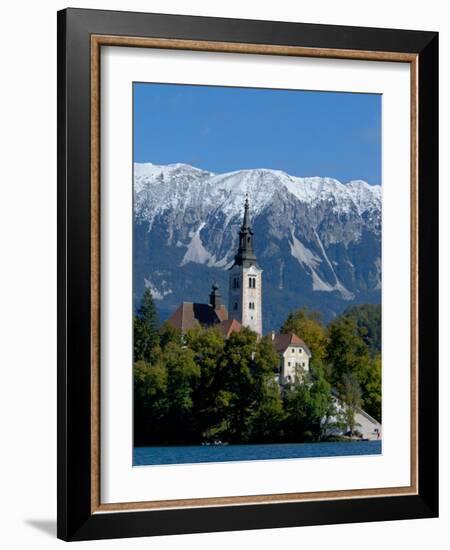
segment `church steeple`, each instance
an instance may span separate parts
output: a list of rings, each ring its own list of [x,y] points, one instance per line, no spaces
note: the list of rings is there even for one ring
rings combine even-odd
[[[244,217],[242,227],[243,231],[245,229],[251,229],[250,226],[249,207],[248,194],[246,194],[245,204],[244,209]]]
[[[245,201],[243,222],[239,234],[239,246],[237,254],[235,256],[235,260],[234,265],[236,265],[248,267],[252,265],[257,266],[256,257],[253,248],[253,232],[250,223],[250,219],[248,195],[247,194]]]
[[[236,319],[244,326],[248,327],[260,336],[262,335],[262,271],[257,262],[253,246],[253,233],[250,222],[250,209],[248,196],[246,196],[244,207],[244,215],[242,224],[239,233],[239,247],[232,266],[229,272],[229,319]]]

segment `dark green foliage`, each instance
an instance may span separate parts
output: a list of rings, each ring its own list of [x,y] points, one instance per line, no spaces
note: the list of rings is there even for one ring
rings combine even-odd
[[[331,323],[328,328],[328,342],[325,360],[332,367],[331,372],[331,382],[336,386],[340,385],[345,375],[352,373],[356,375],[360,380],[363,376],[370,359],[368,348],[361,337],[356,323],[351,319],[344,317],[339,317]]]
[[[139,445],[157,442],[165,440],[165,420],[170,406],[167,396],[167,371],[164,365],[158,362],[154,364],[149,364],[142,360],[135,362],[134,369],[134,444]]]
[[[190,441],[195,438],[194,419],[194,402],[193,397],[200,378],[200,367],[196,364],[194,352],[186,347],[182,347],[176,343],[170,342],[165,348],[163,356],[163,361],[167,374],[167,399],[169,404],[165,420],[166,428],[166,437],[169,441],[185,443]]]
[[[257,342],[256,334],[248,329],[244,329],[239,333],[233,333],[225,344],[222,358],[218,366],[218,382],[221,389],[222,408],[221,413],[228,431],[229,440],[236,442],[254,440],[262,441],[279,436],[280,423],[283,417],[281,398],[278,386],[275,382],[275,368],[278,363],[278,357],[269,339],[264,338]]]
[[[290,314],[283,326],[284,331],[291,330],[303,338],[314,354],[310,373],[303,383],[280,387],[275,378],[280,360],[269,337],[258,339],[255,333],[246,328],[225,340],[215,328],[199,328],[189,331],[183,336],[168,321],[159,328],[155,309],[150,292],[146,290],[134,322],[134,423],[135,445],[194,444],[219,441],[234,443],[244,443],[316,441],[325,438],[339,420],[332,397],[334,391],[347,406],[340,419],[350,432],[356,432],[355,413],[360,406],[377,419],[381,419],[381,360],[379,354],[373,354],[364,336],[376,333],[375,326],[364,332],[363,314],[356,320],[351,310],[335,320],[325,329],[318,315],[302,309]],[[367,314],[372,324],[373,317]]]
[[[381,353],[381,305],[369,304],[364,304],[348,308],[343,314],[343,316],[355,321],[361,336],[366,344],[369,348],[372,355],[375,355]]]
[[[364,404],[364,410],[372,416],[381,422],[382,417],[381,404],[381,355],[378,355],[371,359],[371,364],[366,377],[364,387],[365,391]]]
[[[332,321],[328,327],[328,340],[325,361],[329,380],[337,391],[342,400],[348,405],[348,417],[346,421],[350,431],[354,431],[353,421],[354,413],[358,407],[362,408],[376,419],[381,421],[381,356],[374,354],[374,348],[372,349],[367,342],[369,331],[364,324],[364,315],[359,315],[356,321],[354,311],[365,312],[370,319],[370,334],[375,334],[381,330],[375,328],[375,306],[359,306],[349,311],[354,313],[346,313]]]
[[[221,422],[220,407],[218,399],[219,386],[216,379],[216,365],[223,352],[224,340],[218,331],[213,328],[203,329],[198,328],[187,332],[185,339],[186,345],[193,351],[196,363],[199,367],[200,371],[200,377],[194,393],[194,400],[195,416],[194,420],[196,432],[201,440],[217,439],[220,433],[220,426]]]
[[[158,317],[150,290],[146,289],[143,295],[140,307],[134,319],[133,333],[134,341],[134,361],[144,360],[150,363],[153,359],[153,355],[154,351],[159,345]]]
[[[349,435],[353,435],[357,426],[355,416],[357,409],[361,407],[363,403],[362,398],[362,394],[360,384],[357,375],[351,372],[345,372],[340,383],[339,391],[341,399],[346,405],[345,411],[343,413],[343,417],[349,431]]]
[[[287,416],[285,424],[286,438],[290,441],[321,440],[323,433],[323,419],[332,415],[334,411],[331,392],[331,385],[322,377],[307,380],[305,384],[293,385],[286,390],[284,398],[285,408]]]
[[[181,342],[179,333],[164,325],[160,332],[160,345],[152,349],[152,363],[140,360],[135,363],[135,444],[179,444],[223,440],[229,442],[258,441],[271,441],[280,437],[281,425],[285,418],[279,385],[275,382],[275,368],[278,363],[278,357],[268,337],[257,341],[256,334],[245,328],[239,333],[233,333],[226,342],[215,328],[199,328],[188,332]]]
[[[182,344],[182,337],[181,332],[177,329],[170,323],[166,320],[159,331],[159,341],[160,347],[164,350],[170,342],[178,344]]]

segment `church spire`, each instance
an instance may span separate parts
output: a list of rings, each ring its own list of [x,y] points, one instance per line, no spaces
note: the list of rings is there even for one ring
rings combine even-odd
[[[242,225],[239,234],[239,247],[235,259],[234,265],[242,265],[246,267],[253,265],[257,266],[256,257],[253,248],[253,232],[250,223],[250,210],[248,196],[247,194],[244,205],[244,215]]]
[[[251,230],[250,225],[249,211],[249,207],[248,194],[246,194],[246,196],[244,208],[244,215],[242,227],[241,229],[244,230]]]
[[[244,326],[248,327],[260,336],[262,335],[262,271],[257,262],[253,246],[253,232],[250,220],[250,205],[248,196],[246,196],[244,206],[244,213],[239,233],[239,246],[232,266],[229,271],[229,307],[228,311],[229,319],[234,319],[240,322]]]

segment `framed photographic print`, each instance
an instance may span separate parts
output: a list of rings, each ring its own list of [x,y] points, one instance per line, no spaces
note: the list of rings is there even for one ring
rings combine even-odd
[[[58,13],[58,204],[59,208],[58,537],[73,540],[433,517],[438,513],[437,233],[438,37],[434,32],[380,29],[74,9]]]

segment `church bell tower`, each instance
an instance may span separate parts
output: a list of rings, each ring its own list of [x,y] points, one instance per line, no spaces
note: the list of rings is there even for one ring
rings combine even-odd
[[[260,336],[262,335],[262,271],[257,262],[253,247],[253,232],[250,225],[249,202],[246,196],[243,221],[239,234],[239,247],[232,266],[229,272],[229,318],[238,320],[244,326],[248,327]]]

